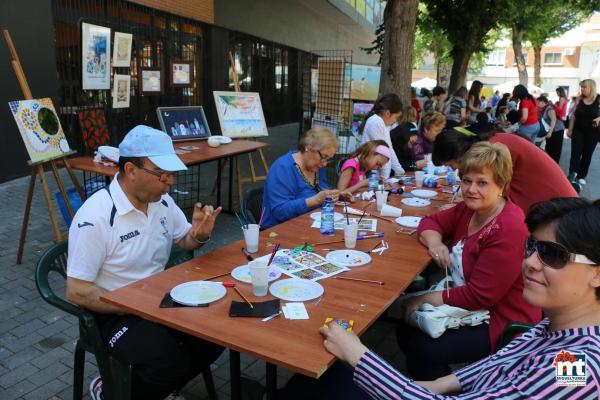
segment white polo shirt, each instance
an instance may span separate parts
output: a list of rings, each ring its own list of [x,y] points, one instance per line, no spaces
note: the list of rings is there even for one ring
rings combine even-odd
[[[83,204],[74,217],[69,232],[67,276],[91,282],[107,290],[113,290],[154,274],[163,270],[169,257],[173,243],[177,242],[185,236],[191,227],[182,211],[168,194],[162,196],[160,201],[148,205],[147,215],[135,208],[126,196],[118,182],[118,173],[110,184],[110,193],[103,188],[94,194]]]

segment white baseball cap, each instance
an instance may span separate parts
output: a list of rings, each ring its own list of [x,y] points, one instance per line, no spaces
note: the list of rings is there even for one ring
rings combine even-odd
[[[139,125],[130,130],[119,145],[119,157],[146,157],[153,163],[162,170],[171,172],[175,171],[188,170],[185,165],[176,154],[173,146],[171,137],[162,131],[143,125]]]

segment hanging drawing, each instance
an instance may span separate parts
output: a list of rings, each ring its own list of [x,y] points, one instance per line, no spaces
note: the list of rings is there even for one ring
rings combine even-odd
[[[9,106],[14,117],[26,147],[32,163],[44,162],[61,157],[71,150],[65,136],[51,99],[49,98],[41,98],[43,99],[23,100],[9,102]]]
[[[130,75],[124,75],[114,74],[113,81],[113,108],[129,108],[130,104]]]
[[[82,23],[82,90],[97,89],[110,89],[110,42],[111,32],[110,28],[84,23]]]
[[[113,67],[129,67],[131,62],[131,58],[132,40],[133,35],[131,34],[119,32],[115,32],[114,38],[113,49]]]

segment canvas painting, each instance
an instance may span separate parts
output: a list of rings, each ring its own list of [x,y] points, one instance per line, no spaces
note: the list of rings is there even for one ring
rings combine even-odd
[[[361,100],[374,101],[377,99],[379,91],[379,84],[381,72],[381,68],[377,66],[372,66],[352,64],[350,91],[351,91],[350,97],[355,100]]]
[[[111,32],[110,28],[84,23],[82,23],[82,90],[99,89],[110,89],[110,42]]]
[[[61,126],[56,111],[50,98],[41,98],[43,99],[23,100],[9,102],[9,106],[14,117],[32,163],[44,162],[61,157],[71,151]]]
[[[122,75],[114,74],[114,78],[113,83],[114,86],[113,91],[113,108],[129,108],[130,104],[130,85],[131,79],[129,75]]]
[[[131,60],[132,39],[133,35],[131,34],[119,32],[115,32],[114,40],[113,55],[113,67],[129,67]]]
[[[214,91],[214,95],[216,107],[221,129],[223,135],[234,138],[246,138],[268,136],[268,132],[259,95],[258,93],[242,92],[224,92]]]

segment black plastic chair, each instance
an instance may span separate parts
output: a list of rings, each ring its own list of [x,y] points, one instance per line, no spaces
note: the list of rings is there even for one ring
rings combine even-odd
[[[524,333],[531,329],[534,325],[534,324],[518,322],[512,322],[507,324],[502,334],[498,343],[498,348],[501,348],[505,346],[511,341],[512,341],[517,334]]]
[[[75,347],[74,364],[73,399],[78,400],[82,398],[85,360],[85,351],[89,352],[95,356],[102,381],[103,395],[105,400],[122,400],[131,398],[132,366],[121,362],[110,356],[100,334],[99,328],[94,317],[89,311],[58,296],[51,286],[49,280],[50,273],[54,272],[59,274],[66,280],[68,242],[66,240],[52,246],[43,253],[37,264],[35,278],[38,291],[44,300],[50,304],[78,318],[80,335]],[[172,252],[167,266],[172,266],[192,258],[193,252],[179,249]],[[217,395],[209,366],[203,373],[208,394],[211,399],[217,399]]]
[[[253,223],[258,224],[262,211],[264,187],[259,188],[251,189],[244,196],[242,206],[242,211],[243,215]]]

